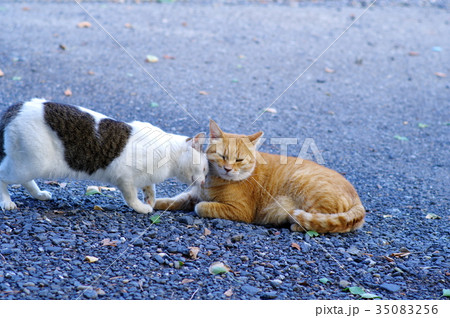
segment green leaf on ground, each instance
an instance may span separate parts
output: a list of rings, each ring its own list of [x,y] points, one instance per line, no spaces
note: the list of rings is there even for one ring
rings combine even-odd
[[[365,291],[360,287],[356,286],[354,287],[348,287],[348,289],[352,294],[356,295],[360,295],[365,293]]]
[[[418,127],[421,128],[425,128],[429,127],[429,125],[422,123],[418,123]]]
[[[14,81],[20,81],[22,78],[19,76],[15,76],[11,79]]]
[[[450,297],[450,289],[443,289],[443,295],[442,296],[446,297]]]
[[[209,270],[210,273],[215,275],[225,273],[230,271],[230,269],[228,266],[221,262],[214,262],[214,263],[210,265]]]
[[[328,283],[329,281],[329,279],[324,277],[322,278],[320,278],[319,281],[320,282],[324,284]]]
[[[86,191],[85,195],[88,196],[96,194],[102,194],[98,186],[88,186],[86,190]]]
[[[359,295],[361,296],[361,297],[366,299],[370,299],[381,298],[380,296],[374,294],[368,293],[364,293]]]
[[[394,138],[398,139],[396,140],[404,141],[408,141],[408,138],[403,136],[397,135],[395,135]]]
[[[161,222],[160,220],[160,216],[159,214],[155,214],[151,216],[150,219],[152,222],[152,224],[157,224]]]
[[[320,234],[315,231],[308,231],[306,232],[310,237],[314,237],[319,236],[319,235]]]
[[[159,107],[159,104],[156,102],[151,102],[150,105],[150,107]]]

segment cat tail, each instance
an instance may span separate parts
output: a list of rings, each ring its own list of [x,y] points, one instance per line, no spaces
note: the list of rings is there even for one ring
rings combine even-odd
[[[291,231],[308,231],[312,230],[321,233],[334,233],[339,232],[341,233],[353,231],[361,227],[364,223],[365,213],[365,209],[362,204],[356,204],[349,210],[345,212],[331,214],[321,213],[310,213],[303,210],[295,210],[290,214],[296,221],[290,220],[293,222],[291,226]]]

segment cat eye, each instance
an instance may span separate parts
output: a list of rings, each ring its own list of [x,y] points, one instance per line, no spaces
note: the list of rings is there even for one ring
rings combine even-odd
[[[245,159],[236,159],[236,162],[241,162]]]

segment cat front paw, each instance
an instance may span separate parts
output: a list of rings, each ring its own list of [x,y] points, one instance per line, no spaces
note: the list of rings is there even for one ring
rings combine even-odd
[[[46,200],[51,200],[52,196],[52,194],[50,192],[46,191],[40,191],[35,197],[36,199],[45,201]]]
[[[17,205],[12,201],[8,200],[10,201],[1,201],[0,204],[0,208],[3,210],[12,210],[17,209]]]
[[[153,212],[153,207],[147,204],[141,204],[141,205],[133,207],[134,210],[139,213],[143,214],[147,214]]]

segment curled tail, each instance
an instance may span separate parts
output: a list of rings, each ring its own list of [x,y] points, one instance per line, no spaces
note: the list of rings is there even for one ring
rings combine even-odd
[[[363,226],[365,215],[365,209],[362,204],[357,204],[345,212],[331,214],[323,213],[310,213],[303,210],[295,210],[290,214],[296,221],[292,220],[291,231],[307,231],[312,230],[321,233],[332,233],[341,232],[341,233],[353,231]]]

